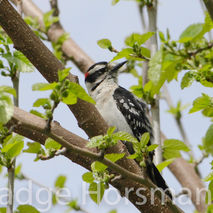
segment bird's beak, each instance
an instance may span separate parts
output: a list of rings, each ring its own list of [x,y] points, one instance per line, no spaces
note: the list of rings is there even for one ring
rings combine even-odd
[[[127,63],[127,61],[123,61],[125,62],[122,62],[118,64],[113,67],[112,68],[110,72],[117,72],[123,65]]]

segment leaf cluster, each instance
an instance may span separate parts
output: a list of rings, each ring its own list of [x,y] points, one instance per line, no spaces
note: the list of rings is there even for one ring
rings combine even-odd
[[[12,79],[16,76],[17,72],[30,72],[34,71],[34,67],[33,66],[30,62],[20,51],[14,50],[12,48],[12,42],[8,35],[0,28],[0,67],[1,75],[4,76],[8,76],[12,78]]]
[[[31,114],[32,113],[45,119],[47,119],[52,118],[54,109],[60,103],[58,102],[62,102],[69,105],[76,104],[78,98],[94,104],[95,103],[94,101],[79,84],[72,82],[70,82],[67,78],[69,74],[70,68],[66,68],[66,69],[58,71],[58,82],[48,83],[37,83],[32,86],[32,90],[35,91],[43,91],[52,90],[52,91],[49,98],[40,98],[34,102],[33,107],[38,107],[42,106],[45,111],[45,115],[35,110],[31,110]]]
[[[54,140],[50,138],[47,138],[45,141],[44,148],[40,143],[36,142],[28,142],[27,144],[28,148],[24,150],[23,151],[23,152],[28,153],[36,154],[36,159],[35,157],[34,161],[38,161],[39,159],[43,160],[53,158],[57,150],[59,150],[61,148],[61,144],[60,144]]]
[[[208,41],[205,37],[205,34],[209,32],[213,28],[213,24],[209,15],[206,14],[205,22],[201,23],[193,24],[186,28],[180,36],[178,41],[171,41],[169,36],[167,36],[167,40],[161,31],[159,34],[162,44],[161,50],[162,52],[161,56],[162,60],[162,69],[166,74],[166,76],[171,75],[167,80],[169,81],[177,78],[177,74],[182,70],[185,70],[186,72],[181,81],[181,89],[188,87],[195,81],[200,83],[206,87],[213,87],[213,73],[212,69],[213,63],[212,57],[213,51],[213,43]]]

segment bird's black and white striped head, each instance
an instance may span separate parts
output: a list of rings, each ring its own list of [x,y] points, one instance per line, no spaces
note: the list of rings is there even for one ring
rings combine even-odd
[[[85,74],[85,82],[89,93],[93,92],[96,88],[104,82],[109,81],[111,81],[117,83],[117,77],[119,69],[128,61],[125,61],[116,65],[104,61],[102,62],[98,62],[91,66]]]

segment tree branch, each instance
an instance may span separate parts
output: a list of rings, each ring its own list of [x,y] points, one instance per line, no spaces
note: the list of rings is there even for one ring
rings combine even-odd
[[[8,126],[16,125],[14,130],[18,133],[28,137],[33,140],[35,139],[39,142],[43,144],[45,139],[48,137],[50,137],[66,147],[68,151],[65,155],[70,159],[88,169],[90,169],[91,162],[95,160],[100,161],[109,167],[116,174],[121,174],[123,178],[116,182],[116,180],[110,183],[119,190],[124,197],[125,193],[125,190],[133,186],[134,192],[131,193],[128,199],[141,211],[152,212],[182,212],[174,205],[173,205],[170,199],[166,199],[166,205],[162,205],[161,200],[161,193],[156,193],[154,206],[151,202],[151,197],[150,188],[157,188],[151,182],[141,176],[134,174],[134,169],[127,170],[123,168],[119,165],[112,162],[104,158],[101,161],[99,154],[93,150],[86,147],[87,141],[72,133],[68,131],[63,128],[56,122],[51,123],[51,132],[46,132],[45,130],[46,124],[45,120],[32,114],[26,112],[20,109],[15,107],[14,110],[14,114],[11,120],[8,124]],[[143,206],[136,203],[141,201],[140,197],[138,197],[135,191],[137,189],[142,189],[145,194],[147,201]],[[126,161],[133,161],[135,160],[126,159]],[[39,133],[41,137],[37,137]],[[123,152],[124,150],[120,150]]]
[[[57,76],[58,70],[63,69],[63,66],[57,59],[46,47],[35,35],[28,26],[21,18],[11,5],[6,1],[2,1],[0,11],[0,24],[11,38],[14,44],[15,48],[21,51],[31,62],[39,71],[43,75],[46,80],[50,82],[57,81]],[[99,113],[96,109],[94,105],[79,99],[77,104],[68,106],[73,113],[78,121],[78,125],[86,132],[89,137],[92,137],[106,132],[108,128],[105,122]],[[93,62],[81,52],[80,48],[73,43],[69,39],[63,43],[62,49],[68,47],[70,54],[73,53],[72,57],[82,70],[86,70]],[[55,37],[56,41],[64,32],[63,30],[57,28],[53,31],[52,26],[48,32],[48,35],[52,37],[52,41]],[[30,4],[30,9],[37,11],[41,11],[37,8],[35,10],[35,5],[31,5],[28,0],[23,0],[23,11],[26,11],[26,7],[25,3]],[[77,77],[70,74],[68,79],[74,82],[78,82]],[[43,20],[42,12],[38,14],[40,14],[39,20]]]
[[[188,164],[187,161],[182,158],[177,158],[179,159],[175,159],[173,163],[169,165],[169,168],[171,171],[182,185],[183,187],[187,189],[190,193],[188,194],[194,204],[195,205],[198,212],[205,212],[206,208],[205,199],[206,191],[205,187],[196,173],[193,164]]]
[[[76,116],[78,120],[79,124],[88,134],[91,137],[95,135],[104,134],[106,131],[107,127],[103,120],[97,111],[94,106],[80,100],[79,100],[77,105],[71,106],[70,107]],[[63,44],[62,49],[67,56],[72,56],[73,60],[78,67],[84,72],[88,69],[87,68],[94,62],[71,40],[73,39],[69,39]],[[37,17],[39,21],[41,26],[43,26],[43,15],[40,9],[33,4],[31,0],[23,0],[23,12],[28,16]],[[19,133],[29,138],[33,136],[37,139],[34,139],[39,142],[44,141],[45,136],[37,131],[32,131],[26,128],[19,128]],[[50,28],[48,34],[50,39],[56,40],[63,34],[65,30],[56,28],[57,29]],[[78,159],[78,155],[76,153],[72,153],[72,161],[73,161],[87,168],[89,159],[81,157],[81,159]],[[57,70],[56,70],[54,65],[49,67],[49,63],[46,68],[50,73],[49,75],[53,82],[57,74]],[[135,172],[137,174],[141,174],[134,166],[127,162],[123,162],[123,166],[129,170],[132,169],[131,171]],[[197,175],[193,173],[186,172],[182,174],[191,179],[196,179]],[[178,159],[170,166],[170,168],[174,167],[173,173],[176,175],[180,174],[174,169],[181,169],[175,166],[176,161],[180,161]],[[4,13],[5,17],[4,18],[7,24],[7,13],[5,14],[4,10],[7,10],[7,7],[3,9],[3,12],[0,12],[0,23],[2,20],[2,14]],[[122,180],[120,184],[115,185],[120,188],[124,196],[125,190]],[[190,166],[190,164],[185,161],[184,168],[181,168],[182,171],[187,171]],[[194,189],[193,192],[202,184],[201,180],[198,185],[192,185],[191,187]],[[119,146],[119,148],[112,151],[114,152],[121,152],[125,149]],[[185,188],[185,179],[180,179],[177,177],[182,185]],[[38,49],[38,55],[40,58],[41,52],[41,46]],[[19,36],[24,34],[20,29],[19,31]],[[17,28],[17,24],[14,24],[13,27]],[[0,1],[0,7],[2,1],[5,3],[5,0],[4,0]],[[17,36],[16,32],[13,32],[15,37]],[[199,209],[199,205],[203,204],[197,204],[197,209]],[[26,46],[26,48],[34,48],[30,47]],[[14,22],[12,18],[11,22]],[[55,62],[54,58],[53,65]],[[14,2],[16,0],[11,0]],[[79,146],[83,144],[78,144]]]
[[[160,112],[159,95],[156,95],[155,99],[155,103],[151,106],[152,118],[153,127],[154,143],[159,145],[158,146],[157,149],[156,149],[154,158],[155,164],[158,164],[162,162],[162,146],[161,142],[160,123]],[[151,7],[147,6],[148,15],[149,23],[149,27],[148,31],[153,32],[157,32],[157,10],[158,2],[157,0],[153,0]],[[151,56],[152,56],[156,53],[158,48],[157,39],[157,34],[155,33],[150,39],[148,43],[148,46],[151,52]]]

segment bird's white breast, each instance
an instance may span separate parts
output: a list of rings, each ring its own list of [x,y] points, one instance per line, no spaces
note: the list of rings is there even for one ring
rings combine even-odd
[[[132,131],[130,128],[123,115],[117,107],[116,102],[113,97],[114,92],[117,87],[118,87],[117,84],[113,83],[115,84],[108,83],[109,85],[106,83],[102,83],[95,91],[91,93],[91,95],[94,99],[96,102],[96,106],[98,110],[102,116],[109,126],[116,126],[117,129],[115,130],[120,131],[124,131],[129,133],[133,135]]]

